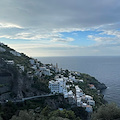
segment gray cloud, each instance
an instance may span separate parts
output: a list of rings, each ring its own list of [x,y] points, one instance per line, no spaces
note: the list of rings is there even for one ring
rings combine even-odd
[[[95,0],[89,1],[91,0],[70,0],[49,0],[51,1],[45,0],[28,0],[30,1],[22,0],[1,0],[0,3],[1,7],[0,8],[0,26],[1,36],[13,39],[36,39],[47,38],[51,36],[50,33],[54,35],[59,32],[67,32],[80,30],[83,31],[87,29],[87,30],[92,28],[94,29],[98,27],[100,29],[106,29],[105,26],[113,28],[118,28],[117,24],[115,27],[115,23],[118,23],[120,20],[120,12],[119,14],[120,8],[120,1],[118,0],[101,0],[99,1]],[[103,25],[105,27],[99,27]],[[7,29],[3,29],[4,26]],[[21,38],[20,35],[24,35]],[[11,29],[8,28],[10,27]]]
[[[65,38],[63,38],[57,37],[59,38],[54,38],[50,41],[55,42],[64,42],[62,43],[70,42],[74,41],[74,39],[69,37]]]
[[[120,1],[118,0],[101,0],[99,1],[95,0],[89,1],[91,0],[70,0],[49,0],[51,1],[45,0],[28,0],[30,1],[20,0],[21,1],[15,0],[11,1],[9,0],[1,0],[0,3],[1,4],[0,11],[0,20],[1,22],[5,22],[14,23],[23,27],[38,27],[47,29],[60,28],[69,28],[90,27],[99,25],[112,23],[120,21],[120,12],[119,14],[120,8]]]
[[[104,46],[104,47],[106,51],[106,46],[108,47],[113,45],[118,47],[113,51],[117,51],[119,47],[119,43],[120,39],[119,31],[116,31],[116,29],[120,29],[120,1],[118,0],[0,0],[0,38],[16,39],[37,40],[41,41],[44,40],[56,42],[62,42],[66,43],[75,40],[70,38],[63,39],[61,34],[59,33],[62,32],[78,31],[93,30],[102,31],[102,34],[110,35],[114,35],[116,37],[112,38],[105,36],[107,37],[101,37],[101,35],[93,36],[90,38],[98,43],[94,45],[88,48],[89,47],[81,48],[77,49],[74,53],[78,54],[79,53],[83,54],[82,53],[81,51],[85,51],[87,54],[91,52],[95,53],[100,51],[101,47],[97,46]],[[57,47],[60,45],[59,43]],[[99,48],[99,50],[95,49]],[[71,52],[69,54],[73,52],[71,50]],[[71,47],[67,46],[68,48]]]

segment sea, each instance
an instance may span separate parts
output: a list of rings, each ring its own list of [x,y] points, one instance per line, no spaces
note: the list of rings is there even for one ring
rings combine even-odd
[[[82,73],[86,73],[90,75],[95,77],[96,79],[102,83],[104,83],[107,87],[107,89],[103,91],[104,97],[104,99],[108,101],[108,103],[114,102],[115,103],[119,106],[120,106],[120,56],[78,56],[80,57],[77,56],[73,57],[37,57],[38,60],[45,64],[54,64],[58,63],[58,67],[63,69],[67,69],[73,71],[77,71]]]

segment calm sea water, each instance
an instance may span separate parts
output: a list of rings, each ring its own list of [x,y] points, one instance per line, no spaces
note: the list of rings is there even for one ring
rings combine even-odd
[[[92,76],[93,76],[98,80],[103,83],[105,83],[108,88],[103,92],[104,96],[105,96],[104,98],[109,102],[114,102],[118,104],[120,107],[120,57],[38,57],[40,58],[36,58],[43,63],[51,63],[55,64],[58,63],[59,68],[68,69],[74,71],[78,71],[82,73],[86,73],[91,75]]]

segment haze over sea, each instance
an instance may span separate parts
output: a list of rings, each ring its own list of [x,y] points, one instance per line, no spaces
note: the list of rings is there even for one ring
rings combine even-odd
[[[120,56],[114,56],[110,57],[102,56],[103,57],[99,56],[90,57],[83,56],[85,57],[42,57],[36,58],[43,63],[50,63],[54,64],[58,63],[59,68],[67,69],[73,71],[78,71],[78,72],[90,74],[92,76],[93,76],[99,81],[103,83],[105,83],[108,88],[104,91],[103,90],[104,98],[109,102],[114,102],[118,104],[120,107]]]

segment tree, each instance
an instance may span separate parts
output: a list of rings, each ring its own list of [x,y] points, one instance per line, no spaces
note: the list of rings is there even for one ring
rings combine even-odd
[[[85,111],[85,108],[81,107],[74,107],[73,109],[72,107],[72,112],[73,110],[77,118],[78,117],[79,117],[83,119],[84,120],[86,120],[88,116],[88,112]]]
[[[5,107],[2,107],[1,112],[2,110],[1,117],[5,120],[9,120],[15,113],[17,109],[17,106],[11,102],[10,101],[3,106]]]
[[[70,110],[68,111],[64,109],[64,110],[61,111],[59,110],[54,111],[49,114],[49,117],[53,117],[51,116],[58,117],[67,118],[71,120],[75,120],[76,117],[73,111]]]
[[[11,120],[35,120],[35,116],[34,112],[30,111],[31,112],[25,111],[20,111],[18,116],[16,116],[14,115]]]
[[[98,112],[94,112],[91,118],[91,120],[119,120],[120,118],[120,108],[118,108],[118,106],[116,104],[112,103],[111,104],[103,105],[96,111]]]
[[[49,106],[47,106],[41,111],[41,115],[45,116],[49,116],[48,115],[50,111],[50,110]]]
[[[0,115],[0,120],[3,120],[1,116]]]
[[[64,75],[66,77],[70,76],[69,75],[69,72],[66,68]]]
[[[50,120],[70,120],[68,118],[56,117],[54,117],[54,116],[49,119]]]

